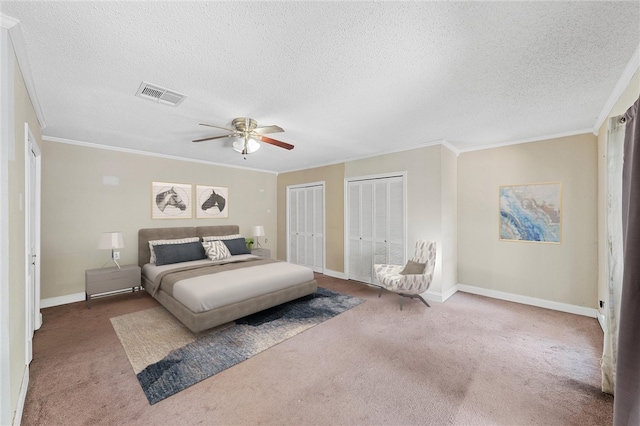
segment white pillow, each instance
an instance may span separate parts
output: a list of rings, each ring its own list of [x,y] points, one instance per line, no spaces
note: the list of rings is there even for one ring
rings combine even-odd
[[[156,245],[175,244],[179,244],[192,242],[196,242],[200,241],[200,237],[190,237],[188,238],[177,239],[165,240],[153,240],[149,241],[150,253],[150,263],[155,265],[156,261],[156,256],[154,250],[154,246]]]
[[[202,238],[204,242],[220,240],[227,240],[239,238],[243,238],[241,234],[231,234],[233,235],[213,236],[208,236],[202,237]]]
[[[232,256],[227,246],[223,242],[219,240],[214,241],[206,241],[202,243],[204,249],[206,254],[210,260],[221,260]]]

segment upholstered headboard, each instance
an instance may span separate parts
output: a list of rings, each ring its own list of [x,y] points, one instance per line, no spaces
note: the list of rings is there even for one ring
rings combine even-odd
[[[185,238],[190,237],[219,236],[226,235],[239,234],[239,225],[223,225],[221,226],[178,227],[160,228],[150,228],[140,229],[138,233],[138,263],[140,267],[149,262],[150,256],[150,251],[148,242],[152,240]]]

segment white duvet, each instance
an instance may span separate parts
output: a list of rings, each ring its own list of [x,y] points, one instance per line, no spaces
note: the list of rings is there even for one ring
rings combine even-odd
[[[173,288],[173,297],[194,312],[203,312],[287,288],[314,279],[313,272],[310,268],[285,262],[276,262],[267,264],[250,266],[250,262],[246,267],[228,271],[224,271],[209,275],[191,278],[176,282]],[[143,265],[142,273],[152,282],[158,274],[165,271],[190,265],[205,264],[216,264],[253,258],[257,257],[252,255],[239,255],[220,261],[201,260],[170,265],[157,266],[150,264]]]

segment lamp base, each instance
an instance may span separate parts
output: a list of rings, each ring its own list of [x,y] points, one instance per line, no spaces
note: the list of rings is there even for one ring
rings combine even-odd
[[[116,260],[113,256],[113,249],[112,251],[112,258],[110,260],[111,261],[116,265],[119,270],[121,270],[121,268],[120,266]],[[109,262],[109,259],[108,261],[103,264],[101,268],[104,268]]]

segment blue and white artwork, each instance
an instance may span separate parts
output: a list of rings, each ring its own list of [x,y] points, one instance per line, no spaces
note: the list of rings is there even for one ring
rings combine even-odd
[[[561,243],[561,183],[546,183],[540,184],[501,186],[499,196],[500,222],[500,240],[525,241]]]

